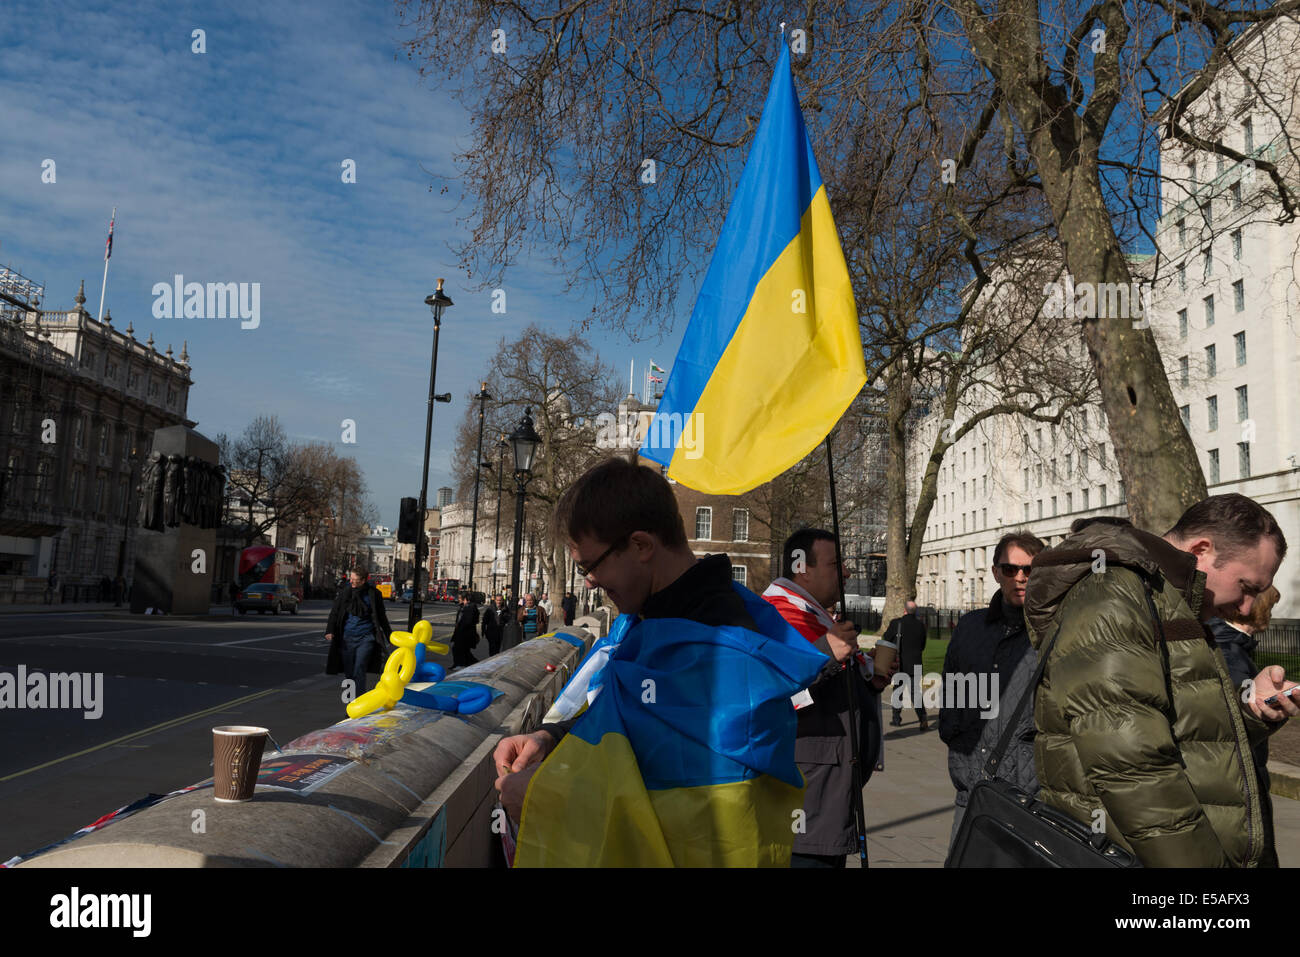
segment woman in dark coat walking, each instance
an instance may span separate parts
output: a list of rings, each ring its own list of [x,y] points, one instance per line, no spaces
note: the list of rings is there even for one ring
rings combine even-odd
[[[366,571],[354,569],[350,575],[350,587],[340,589],[331,610],[327,625],[326,640],[330,642],[326,668],[326,674],[343,674],[354,682],[353,700],[365,692],[366,672],[381,674],[390,649],[388,638],[392,629],[387,619],[383,599],[378,589],[367,581]]]
[[[457,667],[465,666],[477,663],[477,659],[472,656],[472,651],[478,640],[476,629],[479,613],[477,606],[472,602],[467,594],[462,594],[460,599],[461,603],[452,637],[453,655],[453,664]]]

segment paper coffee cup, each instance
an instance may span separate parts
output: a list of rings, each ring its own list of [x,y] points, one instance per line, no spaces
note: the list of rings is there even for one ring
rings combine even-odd
[[[222,726],[213,728],[213,741],[214,797],[218,803],[238,803],[250,800],[253,796],[265,743],[269,734],[269,729],[252,726]]]
[[[890,668],[898,656],[898,645],[892,641],[881,639],[875,643],[874,672],[878,675],[887,675]]]

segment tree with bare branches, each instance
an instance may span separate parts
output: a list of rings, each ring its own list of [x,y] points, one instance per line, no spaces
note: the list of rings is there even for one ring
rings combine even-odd
[[[568,559],[563,544],[552,539],[551,516],[560,493],[590,466],[615,451],[598,445],[598,418],[614,413],[618,399],[616,370],[603,363],[587,341],[577,332],[557,337],[533,323],[514,341],[502,339],[482,377],[492,398],[485,406],[484,435],[512,434],[528,408],[542,442],[536,454],[528,489],[524,536],[539,543],[546,582],[557,588]],[[457,432],[453,470],[460,500],[468,499],[475,481],[479,428],[477,391],[467,395],[466,411]],[[513,542],[513,507],[515,487],[511,461],[508,457],[500,488],[502,505],[501,542]],[[495,514],[498,469],[480,469],[480,522]]]
[[[460,93],[474,117],[474,134],[462,158],[471,238],[460,251],[467,270],[494,286],[526,248],[558,249],[569,280],[598,289],[594,319],[636,335],[663,330],[678,294],[689,290],[702,272],[757,120],[776,56],[778,7],[761,4],[690,8],[653,1],[632,5],[588,1],[545,7],[490,0],[466,8],[452,0],[399,0],[398,7],[413,32],[407,52],[427,70],[466,71]],[[860,251],[846,208],[845,189],[866,157],[893,149],[891,142],[855,136],[862,114],[889,102],[964,135],[935,134],[925,149],[911,151],[917,177],[943,178],[1011,223],[1037,206],[1038,226],[1056,245],[1076,284],[1131,284],[1125,252],[1145,238],[1156,175],[1153,149],[1159,126],[1184,142],[1237,162],[1250,158],[1272,185],[1283,218],[1293,215],[1295,199],[1276,156],[1255,156],[1207,137],[1184,118],[1215,73],[1232,67],[1234,40],[1244,29],[1296,13],[1298,0],[1228,6],[1196,0],[1106,0],[1084,3],[1020,0],[988,9],[977,0],[860,4],[842,0],[810,7],[788,30],[803,107],[851,265]],[[1162,529],[1206,491],[1194,449],[1181,423],[1150,326],[1129,316],[1076,315],[1109,424],[1134,521]],[[1006,237],[959,200],[918,234],[933,240],[956,231],[987,260]],[[968,257],[964,274],[947,278],[949,290],[967,289],[984,268]],[[1002,162],[996,181],[984,154],[995,138]],[[865,169],[860,188],[882,190],[887,182]],[[905,383],[877,363],[876,377],[886,387]],[[965,308],[957,297],[948,309],[959,325]],[[857,272],[860,312],[870,313]],[[480,52],[466,68],[465,45]]]

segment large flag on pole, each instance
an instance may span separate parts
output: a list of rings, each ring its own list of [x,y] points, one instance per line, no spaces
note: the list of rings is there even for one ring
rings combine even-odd
[[[789,61],[789,50],[783,46],[755,138],[664,393],[639,454],[668,467],[668,476],[694,490],[717,494],[739,494],[771,479],[804,458],[830,431],[866,383],[865,363],[850,280],[826,192],[802,118]]]

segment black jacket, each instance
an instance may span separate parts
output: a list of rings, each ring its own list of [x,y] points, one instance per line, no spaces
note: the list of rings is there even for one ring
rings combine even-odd
[[[381,673],[392,648],[387,641],[392,629],[386,615],[383,598],[377,587],[368,583],[362,587],[369,590],[371,614],[375,627],[376,640],[367,662],[366,672],[371,673]],[[341,649],[344,629],[347,619],[347,610],[351,602],[354,591],[350,586],[338,590],[327,622],[326,633],[335,636],[328,648],[326,674],[339,674],[343,671]]]
[[[745,608],[743,600],[732,587],[731,562],[726,554],[707,556],[699,560],[673,582],[647,599],[639,617],[643,619],[662,618],[681,618],[716,627],[738,626],[757,631],[757,626]],[[543,725],[540,730],[546,730],[559,741],[581,716],[566,721]]]
[[[891,621],[885,632],[885,638],[899,645],[899,673],[911,676],[915,667],[922,665],[922,658],[927,639],[925,626],[915,614],[907,614]]]
[[[970,789],[980,779],[983,768],[1031,681],[1037,665],[1037,656],[1030,643],[1022,608],[1004,605],[1000,590],[985,609],[963,614],[954,630],[944,661],[944,690],[938,722],[939,737],[949,746],[949,772],[956,791],[956,805],[965,807]],[[998,771],[998,777],[1012,782],[1032,796],[1038,789],[1034,758],[1035,723],[1032,701],[1024,710]],[[995,716],[981,717],[981,706],[968,695],[965,702],[950,701],[949,686],[957,683],[950,676],[973,676],[975,681],[964,686],[991,690],[994,676],[999,684]]]
[[[477,644],[478,638],[476,631],[479,615],[479,609],[472,601],[462,606],[458,612],[452,638],[453,644],[465,644],[471,646]]]
[[[1221,618],[1212,618],[1206,624],[1224,658],[1233,686],[1240,692],[1257,676],[1260,670],[1253,658],[1253,653],[1258,643],[1258,639],[1237,630]],[[1252,755],[1260,781],[1263,795],[1269,794],[1270,780],[1267,770],[1269,746],[1265,737],[1252,746]]]
[[[881,753],[882,729],[879,693],[860,664],[850,670],[836,660],[824,635],[814,646],[831,657],[831,667],[825,668],[807,689],[814,703],[798,710],[795,760],[805,780],[804,809],[806,813],[805,832],[796,832],[792,849],[795,854],[832,855],[856,853],[857,846],[853,804],[853,781],[847,673],[851,673],[857,689],[859,761],[863,786],[869,780]]]
[[[508,618],[510,610],[508,606],[504,606],[498,611],[494,604],[489,604],[483,613],[482,622],[482,635],[491,642],[500,639],[504,625]]]

